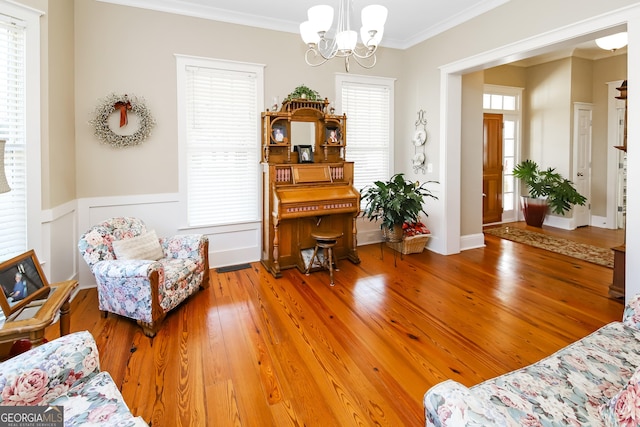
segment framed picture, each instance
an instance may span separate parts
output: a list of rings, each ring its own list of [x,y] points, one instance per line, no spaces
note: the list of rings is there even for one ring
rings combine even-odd
[[[50,290],[49,285],[42,271],[34,250],[30,251],[6,261],[0,264],[0,284],[2,288],[2,292],[0,292],[0,305],[4,314],[7,318],[12,314],[33,301],[47,298]]]
[[[287,136],[286,126],[274,126],[272,129],[272,137],[274,141],[278,143],[287,141],[286,140]]]
[[[298,154],[299,163],[313,163],[313,155],[312,146],[310,145],[297,145],[295,146],[295,150],[296,152],[297,150]]]
[[[329,144],[337,144],[341,143],[342,138],[341,131],[339,127],[328,127],[325,129],[326,137],[326,143]]]

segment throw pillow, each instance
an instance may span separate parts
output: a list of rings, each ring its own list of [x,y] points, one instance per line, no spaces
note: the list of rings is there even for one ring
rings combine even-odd
[[[165,256],[155,231],[156,230],[151,230],[146,233],[136,237],[115,241],[112,243],[113,249],[117,259],[134,260],[157,260]]]
[[[600,406],[600,414],[606,426],[636,426],[640,425],[640,370],[637,370],[622,389],[606,403]]]

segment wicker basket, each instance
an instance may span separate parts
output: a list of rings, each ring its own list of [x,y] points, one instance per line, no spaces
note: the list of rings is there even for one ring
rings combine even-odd
[[[422,253],[431,234],[421,234],[417,235],[403,238],[402,242],[387,242],[387,246],[388,246],[399,252],[405,254]]]

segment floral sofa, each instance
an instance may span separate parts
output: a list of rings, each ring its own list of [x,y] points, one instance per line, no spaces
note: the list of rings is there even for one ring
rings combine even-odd
[[[109,312],[136,320],[147,336],[155,336],[166,314],[199,289],[209,287],[208,236],[197,234],[187,234],[158,238],[153,230],[148,230],[142,220],[131,217],[114,217],[94,226],[81,236],[77,247],[96,279],[98,294],[99,308],[105,315]]]
[[[102,426],[149,426],[142,418],[133,416],[124,401],[115,383],[107,372],[100,372],[98,351],[92,335],[86,331],[67,335],[32,349],[0,364],[0,405],[7,406],[62,406],[64,410],[64,426],[83,425]]]
[[[622,322],[613,322],[546,358],[536,363],[468,388],[452,380],[448,380],[434,386],[424,396],[426,426],[640,426],[640,295],[631,299],[626,305]]]

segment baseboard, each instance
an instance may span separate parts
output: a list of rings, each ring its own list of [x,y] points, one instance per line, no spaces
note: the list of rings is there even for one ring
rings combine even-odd
[[[591,226],[600,228],[609,229],[615,229],[609,225],[607,221],[607,217],[597,216],[591,216],[590,223]]]
[[[374,229],[368,230],[358,231],[357,238],[358,246],[366,245],[370,244],[379,243],[383,241],[383,237],[382,233],[380,229]]]
[[[484,235],[485,234],[481,233],[476,234],[461,236],[460,243],[460,249],[461,251],[473,249],[478,248],[485,247]]]

